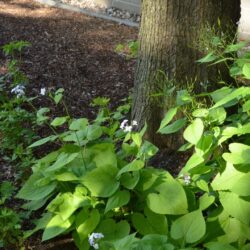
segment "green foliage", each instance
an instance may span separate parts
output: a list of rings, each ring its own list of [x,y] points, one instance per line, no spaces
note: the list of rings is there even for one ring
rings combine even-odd
[[[139,42],[137,41],[131,41],[126,44],[118,44],[115,49],[115,52],[119,54],[124,55],[128,58],[126,59],[136,58],[138,53],[139,46]]]
[[[10,182],[6,181],[0,185],[0,226],[1,224],[0,231],[0,247],[12,248],[19,249],[24,249],[22,248],[23,242],[23,234],[21,230],[21,217],[14,210],[7,208],[5,202],[11,198],[15,189]]]
[[[30,165],[33,160],[32,151],[26,148],[31,142],[35,136],[34,130],[34,126],[36,119],[35,114],[28,109],[27,106],[29,100],[25,95],[25,86],[28,82],[27,78],[20,70],[22,50],[31,45],[27,42],[21,41],[19,42],[13,42],[2,47],[4,52],[11,59],[7,66],[8,71],[0,80],[0,141],[1,145],[0,154],[3,155],[5,160],[10,161],[16,165],[19,165],[19,169],[23,169]],[[20,171],[17,175],[22,174]]]

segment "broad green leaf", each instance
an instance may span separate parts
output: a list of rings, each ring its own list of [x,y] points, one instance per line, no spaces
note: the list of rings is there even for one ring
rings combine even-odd
[[[66,116],[64,117],[57,117],[51,122],[51,126],[55,127],[63,125],[68,119],[68,117]]]
[[[196,242],[202,238],[205,234],[206,230],[206,224],[202,214],[201,210],[197,210],[195,211],[187,214],[175,220],[172,225],[171,230],[171,237],[177,240],[181,239],[185,241],[184,242],[188,243],[192,243]]]
[[[224,171],[220,175],[219,172],[211,184],[214,190],[230,190],[235,193],[241,196],[250,196],[250,172],[247,173],[241,172],[235,169],[232,164],[228,163]]]
[[[73,193],[66,192],[68,193],[59,193],[59,195],[53,199],[47,207],[47,210],[51,212],[55,213],[61,216],[61,217],[64,221],[68,219],[76,210],[85,204],[86,205],[90,204],[89,203],[89,199],[83,196],[78,193]]]
[[[111,143],[99,143],[95,145],[87,148],[85,151],[85,155],[87,156],[87,154],[96,165],[96,167],[105,167],[109,166],[116,167],[117,165],[117,158],[115,152],[114,145]]]
[[[192,115],[197,118],[200,118],[207,117],[209,113],[208,109],[203,109],[205,108],[201,109],[203,108],[199,109],[198,109],[194,111],[193,111]]]
[[[154,189],[154,193],[149,193],[146,200],[147,202],[147,206],[154,212],[159,214],[163,214],[178,215],[187,213],[188,204],[187,203],[187,198],[184,190],[181,184],[176,180],[169,174],[166,173],[164,179],[163,179],[161,184],[157,185]]]
[[[56,174],[55,176],[56,180],[64,182],[71,181],[75,181],[79,179],[74,173],[70,172],[64,172],[60,174]]]
[[[144,167],[144,162],[141,160],[135,160],[133,161],[124,167],[118,172],[117,177],[121,177],[119,176],[122,175],[124,173],[134,171],[138,171]]]
[[[73,217],[75,216],[70,217],[68,220],[64,221],[60,215],[55,215],[49,222],[46,226],[46,227],[43,233],[42,240],[43,241],[45,241],[53,238],[61,234],[67,230],[73,223],[75,218]]]
[[[221,202],[224,209],[227,213],[241,221],[241,222],[245,224],[249,224],[250,222],[250,201],[248,196],[246,199],[240,197],[236,194],[231,192],[226,192],[222,191],[220,192],[219,193],[219,197]]]
[[[250,239],[250,230],[249,226],[241,222],[235,218],[229,216],[226,218],[220,219],[220,223],[222,228],[225,233],[225,234],[218,237],[218,241],[222,242],[233,243],[238,241],[239,242],[244,242],[248,239]]]
[[[214,203],[215,199],[215,196],[214,195],[210,195],[207,193],[203,194],[199,199],[199,208],[201,211],[205,210]]]
[[[214,139],[212,135],[208,134],[203,134],[201,138],[197,144],[195,148],[196,153],[201,156],[203,156],[207,153],[208,153],[210,149],[213,144],[213,139]]]
[[[73,131],[82,130],[86,129],[86,128],[88,124],[88,119],[84,118],[80,118],[80,119],[73,120],[69,127],[70,130],[75,130]]]
[[[134,172],[129,172],[123,173],[121,177],[120,176],[120,181],[121,185],[128,189],[134,189],[137,184],[139,181],[140,177],[140,173],[136,171],[132,171]]]
[[[88,173],[82,178],[82,182],[90,191],[92,196],[101,197],[109,197],[115,193],[119,187],[119,183],[120,184],[116,178],[117,172],[118,172],[117,168],[110,166],[107,166],[103,167],[97,168]]]
[[[142,158],[146,160],[149,159],[157,153],[159,149],[153,144],[149,142],[144,140],[143,145],[141,146],[137,155],[137,158]]]
[[[221,88],[211,93],[210,95],[215,103],[219,102],[222,99],[226,96],[230,94],[231,92],[232,94],[233,89],[228,87],[224,87],[222,88]]]
[[[196,153],[194,153],[189,159],[186,164],[182,169],[180,173],[180,174],[184,174],[190,171],[195,167],[196,167],[202,163],[204,162],[204,158],[200,155]]]
[[[197,62],[202,63],[208,63],[216,60],[217,58],[218,57],[214,55],[213,52],[211,52],[204,57],[198,60],[197,61]]]
[[[105,236],[105,240],[114,240],[121,239],[129,235],[130,230],[130,226],[127,221],[123,220],[116,223],[115,220],[111,219],[107,219],[102,221],[101,221],[99,225],[96,229],[96,232],[100,232],[104,234]]]
[[[184,139],[190,143],[196,145],[199,141],[200,140],[204,130],[204,126],[202,120],[200,118],[196,118],[185,130],[183,134]]]
[[[242,107],[243,108],[243,112],[248,112],[250,109],[250,100],[249,100],[245,102]]]
[[[210,109],[209,112],[209,114],[207,118],[210,123],[213,123],[222,124],[225,120],[227,116],[227,114],[224,108],[222,107],[218,107],[214,109]]]
[[[96,125],[89,125],[87,129],[87,139],[91,141],[91,140],[95,140],[101,137],[102,133],[102,128],[100,126]]]
[[[113,249],[126,250],[136,250],[134,249],[134,245],[138,240],[139,239],[135,238],[135,233],[131,235],[127,235],[126,237],[114,240],[112,240],[112,244],[109,240],[109,242],[100,242],[100,249],[107,250]],[[111,243],[112,245],[112,246],[110,245]]]
[[[239,99],[238,100],[243,97],[250,94],[250,87],[241,87],[234,90],[230,93],[222,98],[222,99],[217,102],[216,103],[215,105],[210,108],[210,110],[213,109],[218,108],[216,107],[224,106],[235,99]]]
[[[168,231],[168,226],[167,219],[165,215],[161,215],[154,213],[151,211],[146,207],[144,210],[144,214],[138,213],[133,213],[132,216],[132,221],[134,228],[135,226],[136,231],[143,235],[152,234],[159,234],[166,235]]]
[[[159,131],[163,128],[168,124],[169,124],[169,123],[173,118],[176,114],[178,110],[178,109],[176,106],[175,108],[171,108],[166,114],[164,118],[161,122],[160,127],[158,130]]]
[[[82,209],[84,210],[80,211],[76,217],[76,230],[81,241],[82,241],[88,237],[88,235],[92,233],[100,222],[100,215],[98,210],[96,209],[94,209],[89,212],[87,209]]]
[[[233,164],[249,164],[250,162],[250,146],[245,145],[240,143],[231,143],[229,146],[231,153],[225,153],[223,154],[223,158],[228,162],[232,163]]]
[[[177,120],[171,124],[165,127],[160,130],[159,129],[159,133],[164,134],[170,134],[174,133],[178,131],[185,126],[186,122],[186,119],[184,118]]]
[[[243,41],[239,41],[241,42],[234,44],[230,44],[226,46],[228,47],[226,47],[224,52],[227,53],[236,52],[240,50],[240,49],[245,47],[247,44],[247,42]]]
[[[208,250],[236,250],[238,249],[226,243],[218,242],[208,242],[210,243],[206,243],[205,245]]]
[[[140,241],[137,242],[136,246],[136,250],[174,250],[175,248],[169,241],[167,236],[165,235],[152,234],[144,236]]]
[[[58,170],[65,166],[75,159],[75,158],[79,156],[79,153],[68,153],[70,154],[62,152],[58,157],[56,162],[48,168],[47,167],[46,172],[49,172]]]
[[[59,88],[56,92],[54,98],[53,98],[55,103],[58,104],[61,100],[63,96],[64,89],[63,88]]]
[[[135,143],[138,148],[141,146],[142,142],[142,135],[141,137],[140,133],[133,133],[132,135],[132,139],[134,143]]]
[[[18,193],[16,197],[20,199],[31,200],[40,200],[46,197],[52,193],[55,189],[57,185],[55,182],[51,182],[45,185],[40,185],[42,186],[37,185],[37,181],[43,180],[45,178],[44,177],[38,174],[33,174],[25,183],[24,185]]]
[[[250,63],[245,63],[242,69],[242,72],[244,76],[248,79],[250,79]]]
[[[118,190],[113,196],[109,197],[105,210],[105,214],[106,213],[111,210],[115,208],[121,207],[125,205],[129,202],[130,198],[130,192],[126,190],[121,190],[123,191]]]
[[[40,146],[48,142],[50,142],[54,141],[59,137],[55,135],[50,135],[52,136],[49,136],[45,138],[39,140],[30,145],[28,148],[32,148],[35,147]]]

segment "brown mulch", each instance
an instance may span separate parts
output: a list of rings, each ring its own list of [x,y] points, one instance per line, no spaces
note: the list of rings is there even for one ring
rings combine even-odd
[[[63,87],[65,91],[67,105],[74,116],[81,116],[93,117],[93,110],[89,104],[94,97],[100,96],[109,97],[113,106],[117,106],[121,99],[128,96],[133,83],[134,61],[126,59],[114,51],[117,44],[124,43],[137,38],[138,29],[134,28],[128,27],[104,20],[91,17],[78,13],[45,6],[31,0],[0,0],[0,46],[8,43],[12,41],[22,40],[29,41],[32,45],[22,56],[23,63],[22,70],[28,77],[30,81],[28,91],[30,96],[39,94],[41,86],[54,90]],[[5,59],[3,53],[0,53],[0,64],[3,72]]]

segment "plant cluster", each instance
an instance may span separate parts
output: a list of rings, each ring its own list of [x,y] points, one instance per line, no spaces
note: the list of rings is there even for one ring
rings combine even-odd
[[[0,152],[4,157],[5,160],[12,161],[18,161],[23,168],[30,165],[33,157],[32,156],[31,151],[26,149],[29,144],[31,143],[35,136],[34,129],[34,125],[36,118],[35,114],[28,109],[27,106],[29,99],[25,97],[25,87],[28,83],[28,79],[20,69],[21,63],[21,54],[24,48],[25,48],[31,45],[25,41],[13,42],[2,47],[5,54],[9,59],[7,66],[7,73],[0,78],[0,137],[1,147]]]
[[[43,210],[42,216],[34,222],[34,229],[25,232],[25,239],[39,230],[43,230],[42,238],[43,242],[61,235],[71,234],[79,250],[95,249],[108,250],[196,250],[200,249],[215,250],[250,250],[250,142],[249,138],[250,128],[250,86],[235,87],[225,86],[215,91],[195,95],[186,90],[178,91],[176,105],[169,110],[161,123],[158,133],[171,134],[184,128],[183,136],[186,142],[179,150],[182,151],[189,150],[193,153],[177,177],[173,177],[167,170],[153,168],[149,163],[150,158],[156,154],[159,149],[143,138],[147,125],[141,131],[137,131],[137,122],[126,120],[130,105],[126,103],[113,112],[109,108],[109,98],[96,98],[92,104],[101,108],[94,121],[83,118],[75,119],[68,114],[51,119],[47,114],[50,110],[44,107],[36,112],[37,123],[46,123],[52,128],[52,134],[31,144],[28,148],[32,150],[48,143],[56,143],[57,149],[36,160],[32,168],[32,174],[18,193],[16,197],[27,201],[23,207],[30,211]],[[224,60],[213,53],[200,60],[200,62],[233,62],[228,65],[231,75],[236,76],[231,68],[239,67],[236,79],[249,79],[248,68],[250,64],[247,52],[239,58],[235,56],[242,47],[242,43],[228,45],[223,55],[231,54],[229,59]],[[56,104],[63,103],[63,89],[59,89],[55,94],[48,93]],[[184,113],[185,117],[177,119],[179,111]],[[23,90],[18,87],[18,94]]]
[[[23,233],[21,229],[21,224],[22,220],[19,214],[14,211],[14,210],[7,207],[6,205],[6,201],[10,200],[12,196],[15,189],[10,182],[6,181],[0,185],[0,226],[1,224],[0,231],[0,248],[3,247],[7,248],[24,249],[22,248],[23,242]]]

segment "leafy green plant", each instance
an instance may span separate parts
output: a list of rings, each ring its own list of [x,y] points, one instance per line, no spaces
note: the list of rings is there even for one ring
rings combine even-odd
[[[27,104],[31,101],[25,95],[25,87],[28,82],[28,79],[20,69],[21,63],[21,55],[24,48],[30,46],[29,42],[20,41],[18,42],[13,42],[2,47],[5,54],[10,60],[7,66],[8,72],[1,78],[0,93],[0,136],[1,148],[0,152],[4,157],[5,160],[11,161],[23,168],[31,164],[33,156],[32,155],[31,150],[26,150],[27,147],[31,142],[35,136],[34,127],[36,119],[35,114],[31,112],[27,107]]]
[[[1,224],[0,231],[0,247],[3,247],[7,249],[11,248],[18,249],[25,249],[22,247],[23,243],[23,234],[21,230],[21,219],[20,215],[13,210],[8,208],[5,204],[5,202],[11,198],[15,189],[10,182],[6,181],[0,185],[0,226]]]
[[[125,55],[128,59],[135,58],[137,57],[139,46],[139,42],[137,41],[131,41],[126,44],[118,44],[115,49],[115,52],[122,55]]]

